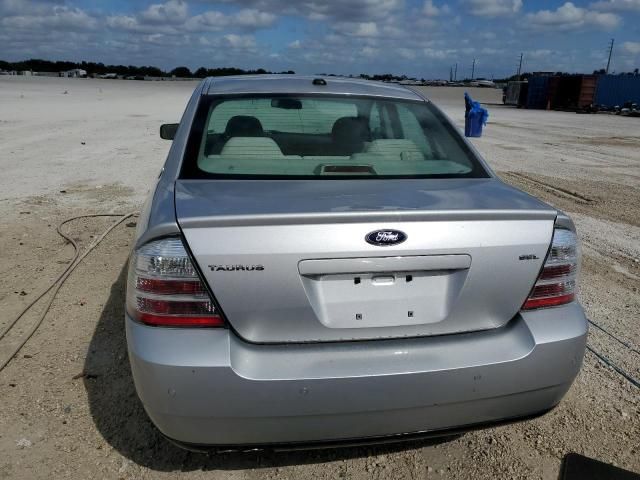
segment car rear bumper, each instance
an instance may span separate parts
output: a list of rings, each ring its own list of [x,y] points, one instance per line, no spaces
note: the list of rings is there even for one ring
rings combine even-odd
[[[232,447],[348,442],[358,439],[393,439],[402,434],[447,431],[534,415],[554,407],[566,392],[580,369],[586,344],[587,322],[581,307],[574,302],[566,306],[522,313],[505,327],[491,331],[425,338],[301,345],[258,345],[245,343],[227,329],[172,329],[148,327],[126,319],[129,353],[136,389],[151,419],[164,435],[183,444]]]

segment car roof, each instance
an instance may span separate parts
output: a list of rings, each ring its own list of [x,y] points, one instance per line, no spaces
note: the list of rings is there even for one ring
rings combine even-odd
[[[214,95],[247,94],[304,94],[359,95],[423,101],[426,99],[414,91],[401,85],[344,77],[279,74],[271,74],[267,75],[248,75],[217,77],[210,77],[205,80],[207,84],[203,89],[203,94]],[[326,85],[314,83],[318,78],[325,81]]]

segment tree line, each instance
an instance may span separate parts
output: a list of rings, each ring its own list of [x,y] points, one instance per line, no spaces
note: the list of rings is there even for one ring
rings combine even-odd
[[[58,72],[79,69],[85,70],[89,75],[94,74],[98,75],[112,73],[123,76],[144,76],[159,77],[202,78],[210,76],[226,76],[230,75],[267,74],[274,73],[261,68],[254,70],[246,70],[235,67],[227,67],[209,68],[201,67],[192,72],[188,67],[184,66],[177,67],[169,71],[165,71],[155,66],[111,65],[98,62],[90,62],[52,61],[40,59],[31,59],[15,62],[11,62],[0,60],[0,70],[13,71]],[[294,74],[294,71],[289,70],[281,73]]]

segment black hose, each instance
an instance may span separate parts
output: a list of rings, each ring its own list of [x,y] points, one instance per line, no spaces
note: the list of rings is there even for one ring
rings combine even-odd
[[[2,371],[21,349],[41,325],[53,302],[58,292],[73,271],[81,262],[111,231],[130,217],[137,215],[137,211],[126,214],[93,214],[81,215],[69,218],[60,223],[57,227],[57,233],[67,240],[73,247],[75,251],[72,260],[65,270],[43,291],[12,320],[7,325],[0,333],[0,340],[13,328],[20,318],[21,318],[42,298],[50,291],[54,290],[46,306],[31,329],[19,340],[18,344],[9,355],[0,361],[0,371]],[[105,217],[108,216],[116,216],[121,217],[102,233],[87,249],[81,256],[76,241],[68,235],[61,231],[61,227],[70,221],[81,218]]]
[[[613,369],[622,376],[633,385],[638,388],[640,388],[640,380],[633,377],[625,371],[604,355],[598,352],[590,346],[588,345],[585,347],[601,361]]]
[[[603,327],[592,320],[588,319],[588,322],[609,336],[636,354],[640,354],[640,350],[639,350],[633,345],[621,339],[610,332]]]

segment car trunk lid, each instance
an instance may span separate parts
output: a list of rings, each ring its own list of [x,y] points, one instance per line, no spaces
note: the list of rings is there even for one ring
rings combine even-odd
[[[542,202],[495,179],[373,180],[179,180],[176,185],[176,210],[178,221],[195,259],[232,328],[247,341],[263,343],[359,340],[449,334],[488,329],[504,325],[517,313],[535,281],[551,241],[556,211]],[[369,233],[381,231],[395,244],[382,246],[365,241]],[[393,231],[407,238],[397,243]]]

